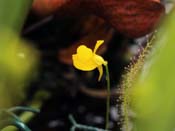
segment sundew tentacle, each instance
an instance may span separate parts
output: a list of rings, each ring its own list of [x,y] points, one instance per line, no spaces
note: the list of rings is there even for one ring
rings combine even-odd
[[[155,39],[155,35],[153,34],[150,40],[148,40],[147,44],[142,50],[139,54],[137,59],[135,62],[135,58],[125,69],[125,72],[123,76],[122,77],[121,87],[122,93],[122,102],[121,111],[123,118],[122,124],[123,122],[122,130],[125,131],[129,131],[131,130],[129,126],[130,120],[129,112],[130,108],[130,90],[132,87],[138,76],[140,72],[143,67],[145,60],[148,54],[149,54],[152,47],[153,42]]]

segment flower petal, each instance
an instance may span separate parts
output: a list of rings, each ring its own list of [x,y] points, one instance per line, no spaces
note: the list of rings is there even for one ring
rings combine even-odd
[[[103,73],[103,69],[102,65],[100,66],[98,66],[99,75],[98,80],[99,82],[101,80]]]
[[[94,70],[97,66],[98,65],[94,62],[92,58],[88,59],[89,60],[85,60],[78,54],[74,54],[76,55],[72,55],[73,63],[74,66],[78,69],[84,71],[89,71]]]
[[[85,60],[83,61],[88,60],[93,56],[92,50],[91,49],[86,47],[85,45],[82,45],[77,48],[77,52],[78,56],[82,59],[83,59]]]
[[[85,45],[82,45],[78,47],[77,50],[77,54],[72,55],[73,63],[74,66],[78,69],[85,71],[90,71],[96,68],[98,65],[94,62],[93,57],[94,55],[91,49],[86,47]]]
[[[98,40],[95,46],[93,53],[96,53],[97,49],[104,43],[104,40]]]
[[[94,54],[93,58],[95,63],[98,65],[96,66],[99,66],[103,64],[104,65],[106,65],[108,63],[103,59],[104,58],[99,55]]]

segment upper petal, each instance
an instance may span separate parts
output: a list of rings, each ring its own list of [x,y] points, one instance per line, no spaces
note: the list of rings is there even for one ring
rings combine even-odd
[[[98,40],[96,44],[93,52],[96,53],[97,49],[104,43],[104,40]]]
[[[78,47],[77,50],[77,55],[78,55],[80,59],[87,60],[88,60],[92,57],[93,53],[91,49],[86,47],[85,45],[82,45]]]

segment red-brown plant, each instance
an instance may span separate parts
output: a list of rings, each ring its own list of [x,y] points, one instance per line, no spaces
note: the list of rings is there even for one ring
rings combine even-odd
[[[66,15],[68,16],[74,13],[81,15],[86,13],[89,14],[94,14],[102,18],[110,24],[118,31],[126,36],[133,38],[139,37],[144,35],[152,31],[160,20],[161,16],[164,12],[164,7],[160,2],[160,0],[34,0],[33,8],[38,14],[43,15],[48,15],[55,12],[59,15]]]

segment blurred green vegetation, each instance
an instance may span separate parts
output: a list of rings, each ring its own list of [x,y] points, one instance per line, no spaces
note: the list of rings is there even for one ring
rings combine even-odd
[[[2,29],[3,28],[7,28],[14,31],[19,33],[21,30],[28,13],[28,12],[31,7],[33,0],[0,0],[0,33]]]
[[[7,44],[0,44],[0,94],[0,108],[5,108],[10,106],[15,105],[25,98],[25,89],[26,85],[30,79],[36,65],[37,59],[37,52],[24,41],[22,40],[15,34],[9,31],[6,30],[2,32],[4,33],[0,33],[0,41]]]
[[[30,43],[21,39],[20,36],[21,30],[24,24],[24,22],[31,7],[33,1],[31,0],[0,0],[0,108],[1,110],[6,109],[10,107],[18,105],[25,99],[27,91],[26,87],[35,72],[35,70],[37,66],[38,56],[38,52],[34,49],[36,48],[32,47]],[[6,117],[8,118],[2,118],[5,120],[1,120],[1,128],[2,128],[9,125],[11,123],[5,123],[8,125],[2,125],[3,121],[9,120],[10,118]],[[27,115],[28,111],[25,115],[22,115],[26,120],[32,117],[34,115],[28,114]],[[7,127],[6,130],[14,130],[14,127]],[[40,103],[36,105],[39,109],[39,106],[37,106],[42,104]],[[35,102],[31,103],[30,103],[32,106]]]
[[[36,66],[38,54],[37,53],[33,47],[29,46],[30,44],[20,38],[20,32],[23,26],[25,20],[27,16],[29,9],[31,8],[32,0],[0,0],[0,108],[5,108],[13,106],[18,104],[24,99],[26,95],[25,93],[26,89],[25,90],[26,85],[31,77],[32,72],[33,70]]]
[[[124,97],[125,109],[129,104],[129,108],[135,112],[135,116],[131,119],[133,126],[133,131],[173,131],[175,128],[174,120],[175,122],[175,50],[174,52],[175,46],[175,9],[165,18],[165,22],[161,26],[161,27],[156,34],[156,39],[153,43],[151,50],[149,51],[149,55],[147,56],[141,71],[136,79],[138,79],[132,84],[132,88],[124,90],[128,92],[126,92]],[[128,115],[129,113],[124,111],[125,115]],[[129,124],[125,121],[124,124]],[[126,127],[127,131],[130,129]],[[128,120],[127,117],[125,120]]]

